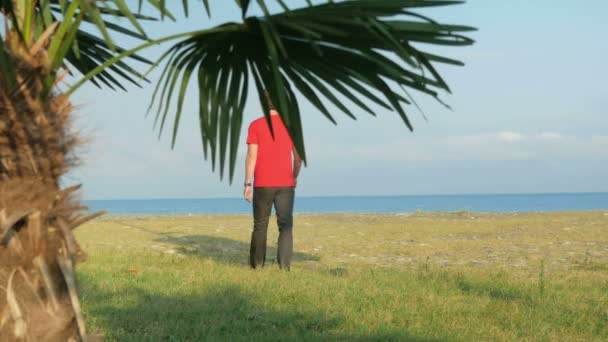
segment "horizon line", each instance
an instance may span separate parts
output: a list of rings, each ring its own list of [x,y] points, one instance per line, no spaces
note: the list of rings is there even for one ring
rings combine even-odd
[[[497,196],[520,195],[563,195],[586,194],[608,194],[608,191],[588,191],[578,192],[574,191],[570,192],[559,191],[557,192],[522,192],[478,193],[443,193],[421,194],[383,194],[361,195],[306,195],[296,196],[299,198],[345,198],[368,197],[374,197],[378,198],[385,197],[417,197],[440,196],[485,196],[492,195]],[[83,199],[83,201],[146,201],[169,200],[224,200],[243,199],[240,197],[168,197],[164,198],[112,198],[90,199]]]

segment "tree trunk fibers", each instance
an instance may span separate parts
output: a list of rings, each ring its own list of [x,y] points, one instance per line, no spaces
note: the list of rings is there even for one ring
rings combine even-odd
[[[80,139],[70,130],[70,117],[72,107],[67,97],[53,91],[49,94],[45,92],[45,83],[54,71],[50,70],[44,49],[28,50],[20,41],[8,35],[6,44],[17,75],[17,86],[9,87],[0,80],[0,341],[88,341],[79,301],[75,265],[85,258],[72,232],[75,228],[99,214],[85,214],[77,196],[78,186],[61,190],[60,179],[76,162],[74,151]]]

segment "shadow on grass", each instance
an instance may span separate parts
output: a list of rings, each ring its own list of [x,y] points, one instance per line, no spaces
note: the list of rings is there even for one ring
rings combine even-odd
[[[574,265],[573,268],[577,270],[588,271],[608,271],[608,264],[592,263],[586,263],[582,264]]]
[[[250,245],[241,241],[218,237],[203,235],[195,235],[174,237],[169,235],[164,235],[154,241],[173,244],[178,246],[178,252],[185,255],[199,256],[199,257],[211,259],[218,262],[234,264],[249,264],[249,253]],[[294,251],[292,262],[311,261],[318,261],[319,257],[312,255]],[[276,255],[277,251],[276,246],[272,246],[272,241],[268,241],[266,265],[268,266],[276,261]]]
[[[468,279],[461,275],[456,277],[456,285],[463,293],[474,295],[487,296],[495,299],[508,301],[517,300],[531,301],[532,299],[531,295],[527,292],[521,289],[516,288],[503,283],[475,281]]]
[[[168,243],[179,246],[177,252],[184,255],[188,255],[211,259],[218,262],[233,264],[249,265],[249,253],[250,245],[240,241],[219,237],[205,235],[173,236],[168,233],[164,233],[149,229],[143,226],[129,225],[130,228],[135,229],[158,236],[155,242]],[[276,261],[277,248],[274,242],[269,240],[268,242],[266,263],[268,266]],[[307,254],[294,251],[292,262],[296,263],[303,261],[319,261],[319,257],[314,255]]]
[[[413,336],[405,331],[392,329],[382,329],[372,332],[366,327],[359,328],[366,333],[346,333],[340,325],[347,325],[345,318],[308,310],[304,304],[287,311],[277,311],[256,303],[263,302],[257,293],[232,286],[223,288],[207,289],[203,295],[175,296],[164,296],[153,294],[138,288],[131,288],[120,294],[101,291],[85,277],[82,281],[82,289],[87,319],[91,328],[104,331],[107,341],[293,341],[415,341],[426,342],[439,340]]]

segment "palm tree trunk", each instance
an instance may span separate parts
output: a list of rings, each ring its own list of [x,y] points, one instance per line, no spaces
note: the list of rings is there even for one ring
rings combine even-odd
[[[88,340],[78,298],[75,265],[84,258],[72,232],[76,227],[98,215],[82,213],[85,209],[75,196],[79,186],[61,190],[59,180],[75,163],[74,151],[79,139],[70,131],[70,115],[73,109],[67,97],[56,93],[44,94],[45,83],[51,73],[44,49],[25,48],[20,40],[7,35],[6,42],[17,76],[17,86],[11,88],[0,82],[0,340],[47,341]]]

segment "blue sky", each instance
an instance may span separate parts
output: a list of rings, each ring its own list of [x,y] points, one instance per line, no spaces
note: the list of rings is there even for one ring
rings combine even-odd
[[[415,96],[429,121],[411,107],[409,111],[415,130],[411,134],[396,114],[378,108],[376,118],[361,112],[356,122],[336,112],[337,128],[307,103],[302,103],[303,120],[309,164],[302,172],[297,193],[305,196],[548,192],[581,192],[608,191],[608,122],[607,115],[608,42],[605,38],[608,26],[603,17],[608,10],[608,2],[598,0],[580,2],[561,0],[470,0],[465,5],[436,9],[427,9],[423,12],[442,22],[472,25],[480,29],[471,35],[477,41],[474,46],[463,48],[443,48],[435,51],[464,61],[467,66],[439,68],[454,91],[452,95],[444,94],[443,99],[453,107],[452,111],[421,95]],[[154,84],[141,89],[131,87],[128,93],[101,91],[88,85],[74,95],[76,125],[90,141],[82,150],[83,164],[64,179],[65,184],[84,183],[84,199],[240,197],[242,190],[245,124],[243,131],[239,163],[233,185],[213,174],[209,163],[203,160],[197,121],[196,93],[191,91],[175,149],[171,152],[169,133],[158,139],[151,118],[144,118]],[[231,1],[216,1],[212,20],[196,13],[180,24],[165,23],[147,26],[149,34],[158,37],[174,32],[216,25],[227,20],[238,20],[238,12]],[[250,121],[262,115],[253,92],[249,97],[245,121]],[[146,56],[155,57],[160,49],[148,51]]]

